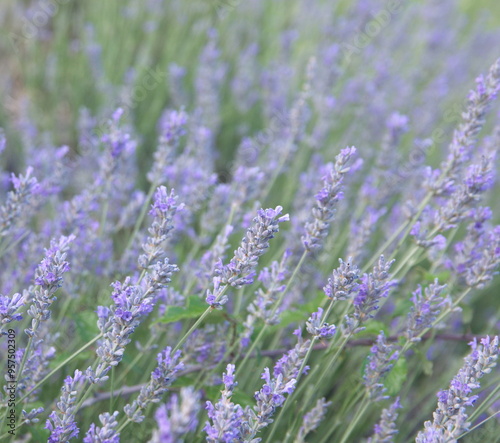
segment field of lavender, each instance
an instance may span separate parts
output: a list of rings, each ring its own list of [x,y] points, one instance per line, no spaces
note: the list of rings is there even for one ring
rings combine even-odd
[[[124,0],[120,1],[8,0],[0,5],[0,352],[0,441],[5,442],[339,442],[500,442],[500,372],[498,367],[500,315],[500,211],[497,152],[500,148],[500,8],[493,1],[367,0]]]

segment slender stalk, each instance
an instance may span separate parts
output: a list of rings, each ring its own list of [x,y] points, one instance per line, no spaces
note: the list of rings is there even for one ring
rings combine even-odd
[[[148,207],[150,201],[156,189],[156,184],[152,183],[144,202],[139,215],[134,226],[134,229],[124,250],[122,256],[126,256],[127,253],[131,247],[136,236],[141,226],[146,214]]]
[[[66,359],[50,372],[41,380],[29,391],[19,400],[19,403],[23,401],[26,398],[52,376],[63,367],[70,362],[82,352],[98,340],[104,336],[101,332],[100,334],[95,337],[90,341],[76,351]]]
[[[304,251],[287,284],[284,290],[280,295],[272,310],[272,314],[274,314],[280,305],[285,295],[293,283],[307,255],[307,251]],[[252,345],[237,369],[235,376],[237,377],[241,371],[245,366],[246,361],[248,360],[249,356],[255,349],[257,345],[263,337],[269,326],[268,324],[264,324],[255,341],[253,341]]]
[[[366,411],[370,403],[366,394],[362,404],[358,409],[354,418],[350,421],[348,426],[346,430],[343,435],[342,440],[341,438],[340,443],[345,443],[356,426],[359,421]]]
[[[314,336],[311,340],[310,344],[302,362],[300,368],[296,377],[296,386],[298,386],[300,380],[305,367],[314,348],[315,342],[319,339],[318,336]],[[292,394],[286,398],[278,415],[273,425],[272,431],[268,438],[269,441],[273,441],[273,437],[279,424],[290,404],[290,397],[294,394]],[[333,305],[334,301],[332,298],[329,305],[327,310],[324,314],[321,322],[322,324],[327,321],[327,320]],[[294,396],[295,398],[298,396]]]

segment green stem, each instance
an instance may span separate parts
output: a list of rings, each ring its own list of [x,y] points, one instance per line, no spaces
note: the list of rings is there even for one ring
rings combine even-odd
[[[320,338],[318,336],[314,336],[311,340],[310,344],[301,365],[296,377],[296,382],[295,386],[298,386],[305,367],[308,361],[314,347],[315,342]],[[268,438],[269,441],[273,441],[272,438],[282,418],[285,414],[286,409],[290,403],[289,398],[290,400],[291,395],[286,398],[278,416],[275,421],[271,433]],[[334,301],[332,298],[326,312],[325,312],[321,321],[321,325],[328,321],[327,320],[334,303]],[[297,398],[296,394],[294,397]]]
[[[369,401],[366,395],[363,401],[362,406],[359,407],[353,420],[350,421],[348,426],[340,442],[341,443],[345,443],[349,437],[351,433],[356,426],[359,421],[366,411],[369,405]]]
[[[177,344],[172,353],[173,355],[182,345],[187,339],[197,328],[203,321],[203,320],[215,309],[209,306],[184,335]],[[222,290],[220,294],[216,297],[215,303],[222,298],[228,287],[227,284]]]
[[[396,246],[395,250],[396,252],[406,239],[412,228],[431,199],[433,194],[429,192],[419,206],[415,215],[408,221],[403,222],[387,241],[382,245],[366,264],[364,268],[363,267],[363,272],[370,268],[375,262],[386,250],[394,241],[400,234],[404,232],[404,234]]]
[[[304,251],[287,284],[284,290],[280,295],[271,312],[273,315],[280,305],[285,295],[294,281],[307,255],[307,251]],[[263,326],[256,339],[252,344],[248,352],[245,356],[242,362],[240,363],[235,375],[237,377],[243,368],[245,368],[245,364],[248,359],[267,330],[269,326],[266,322]]]
[[[37,389],[54,374],[71,361],[87,348],[101,338],[102,338],[103,334],[101,333],[83,346],[62,362],[55,368],[50,372],[41,380],[29,391],[18,401],[21,402]]]
[[[141,226],[147,211],[149,203],[156,189],[156,184],[152,183],[144,202],[143,206],[134,226],[134,229],[124,250],[122,256],[125,256],[131,247],[136,236]]]
[[[473,411],[469,418],[469,422],[474,422],[477,417],[482,414],[482,413],[486,408],[482,405],[487,405],[496,395],[500,390],[500,385],[499,383],[495,383],[495,387],[483,401],[479,407]]]

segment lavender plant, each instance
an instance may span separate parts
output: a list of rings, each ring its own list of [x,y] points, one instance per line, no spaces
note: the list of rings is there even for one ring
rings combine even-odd
[[[0,441],[167,442],[410,442],[499,441],[500,375],[498,371],[500,228],[498,180],[500,60],[498,50],[500,16],[492,27],[495,5],[484,15],[478,2],[415,2],[389,1],[313,2],[304,0],[208,1],[197,0],[92,2],[79,5],[51,2],[7,2],[0,7],[0,21],[7,42],[1,41],[0,172],[0,366],[4,380],[0,392]],[[461,364],[468,342],[473,352]]]

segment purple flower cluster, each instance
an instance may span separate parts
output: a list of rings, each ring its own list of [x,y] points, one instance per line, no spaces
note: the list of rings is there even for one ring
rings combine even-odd
[[[143,318],[152,311],[156,301],[156,292],[168,283],[173,272],[178,270],[177,266],[168,264],[168,260],[159,263],[161,272],[155,267],[152,273],[146,275],[145,283],[137,284],[132,284],[130,277],[125,278],[124,283],[116,282],[112,284],[114,289],[112,296],[114,303],[110,308],[100,306],[97,311],[98,315],[98,327],[105,336],[96,352],[99,358],[100,362],[95,370],[90,366],[85,373],[92,384],[107,380],[106,374],[112,366],[118,365],[121,360],[127,344],[131,341],[130,336],[138,326]]]
[[[159,134],[158,146],[155,152],[152,168],[147,175],[148,180],[153,184],[157,184],[162,183],[165,170],[174,159],[180,138],[186,133],[185,128],[188,120],[188,116],[184,111],[166,110],[159,122]]]
[[[485,122],[485,115],[491,103],[500,89],[500,58],[491,68],[486,78],[479,76],[476,80],[476,90],[472,90],[469,94],[467,108],[463,115],[463,123],[454,131],[453,138],[449,148],[449,153],[447,158],[441,168],[443,172],[439,178],[434,181],[432,188],[435,194],[439,194],[448,193],[453,187],[455,181],[465,163],[472,157],[473,149],[477,139],[478,134]]]
[[[319,338],[324,339],[329,339],[333,337],[336,331],[336,325],[330,325],[323,320],[323,309],[318,307],[318,310],[312,314],[306,323],[306,330],[312,335]]]
[[[97,443],[101,442],[114,443],[120,443],[120,433],[117,433],[116,430],[118,423],[116,419],[118,414],[117,410],[113,414],[105,413],[99,415],[99,420],[101,423],[100,427],[92,423],[83,440],[84,443]]]
[[[341,301],[349,299],[350,295],[358,290],[359,286],[358,280],[360,272],[356,265],[351,265],[352,258],[348,258],[350,259],[346,262],[339,258],[339,267],[333,270],[332,275],[328,280],[328,282],[323,289],[328,298],[337,301]]]
[[[312,220],[306,223],[305,228],[306,233],[302,238],[303,245],[307,251],[309,251],[320,248],[323,240],[327,234],[335,213],[335,207],[338,201],[342,199],[342,187],[344,176],[349,170],[348,164],[351,159],[356,153],[356,148],[352,147],[346,147],[336,157],[335,165],[331,168],[329,172],[323,179],[323,187],[316,196],[316,205],[312,211]]]
[[[495,198],[500,130],[497,111],[487,114],[500,90],[500,58],[494,62],[486,76],[479,76],[465,103],[457,105],[467,82],[472,83],[478,66],[495,59],[500,28],[484,30],[484,21],[459,13],[454,1],[416,2],[361,0],[332,8],[331,2],[257,0],[204,2],[126,1],[115,10],[121,20],[101,20],[96,1],[89,0],[66,40],[62,23],[71,23],[71,8],[61,8],[42,24],[40,4],[0,9],[0,21],[20,54],[14,76],[7,68],[0,84],[13,92],[6,100],[0,136],[0,348],[7,357],[7,383],[0,397],[6,418],[14,409],[23,413],[13,420],[19,441],[50,434],[49,441],[115,442],[135,438],[155,442],[197,441],[205,437],[210,442],[309,441],[350,441],[389,442],[411,438],[408,433],[421,427],[417,442],[456,441],[473,430],[476,418],[499,399],[495,379],[481,390],[479,380],[493,369],[498,358],[498,338],[473,339],[498,323],[496,288],[485,292],[500,269],[500,229]],[[472,352],[446,390],[439,392],[433,419],[424,423],[426,400],[435,394],[441,376],[458,355],[463,341],[472,341]],[[123,45],[108,45],[105,36],[117,34],[124,23]],[[287,20],[276,20],[276,13],[286,2]],[[402,410],[397,396],[419,407]],[[467,410],[488,395],[470,418]],[[80,422],[90,424],[85,436],[80,436]],[[397,418],[408,428],[398,433]],[[45,59],[45,70],[35,65]]]
[[[172,188],[170,195],[164,186],[158,187],[154,196],[154,200],[149,214],[154,217],[153,223],[149,229],[150,236],[142,246],[145,253],[140,255],[138,261],[140,269],[146,269],[152,264],[157,262],[165,257],[165,253],[162,246],[167,239],[170,232],[173,228],[172,220],[176,212],[179,208],[177,204],[177,197]]]
[[[212,423],[207,422],[204,428],[207,435],[207,441],[211,443],[223,442],[228,443],[241,439],[241,429],[244,418],[244,412],[241,406],[232,402],[231,397],[237,384],[234,379],[235,366],[232,364],[228,364],[225,372],[223,378],[224,389],[221,393],[221,397],[215,405],[211,401],[207,401],[206,406],[208,417]]]
[[[496,364],[499,352],[499,341],[498,337],[491,338],[487,336],[481,340],[480,346],[476,341],[471,343],[472,353],[465,360],[464,365],[453,379],[448,390],[441,391],[437,394],[438,404],[433,416],[433,421],[426,421],[424,430],[419,432],[416,439],[416,443],[444,442],[454,441],[470,428],[470,424],[467,420],[466,407],[474,405],[479,396],[472,393],[480,387],[479,379],[490,372]]]
[[[308,413],[304,415],[302,424],[298,432],[296,441],[300,443],[305,443],[305,438],[308,434],[316,429],[324,418],[328,408],[333,402],[327,402],[324,398],[320,398],[316,403],[316,404]]]
[[[62,275],[69,270],[69,264],[66,260],[66,253],[69,248],[69,244],[76,238],[72,235],[68,237],[62,236],[58,241],[52,240],[50,248],[46,250],[46,255],[36,270],[35,277],[35,282],[38,286],[33,291],[32,304],[27,312],[33,318],[31,327],[24,331],[31,337],[35,335],[40,323],[49,319],[51,315],[50,307],[56,299],[54,295],[58,288],[62,286]]]
[[[289,395],[293,393],[295,389],[296,380],[305,357],[310,341],[302,339],[300,330],[296,330],[293,334],[297,336],[298,341],[297,345],[278,360],[273,369],[273,377],[271,377],[269,369],[265,368],[261,378],[266,382],[261,389],[255,393],[256,405],[253,409],[246,409],[245,437],[243,441],[253,441],[256,434],[273,422],[272,417],[276,409],[282,406],[286,398],[285,394]],[[303,370],[304,374],[310,368],[306,365]]]
[[[437,279],[425,289],[423,295],[421,285],[413,293],[411,300],[413,304],[407,319],[407,327],[405,335],[411,342],[417,342],[421,340],[419,336],[422,332],[431,327],[444,306],[449,306],[451,303],[450,298],[441,296],[442,291],[447,287],[444,285],[439,285]]]
[[[273,309],[279,296],[287,287],[283,283],[288,275],[287,266],[291,251],[286,250],[280,262],[274,261],[269,268],[263,268],[258,277],[258,280],[262,285],[264,289],[260,288],[256,291],[254,300],[249,304],[247,309],[249,313],[243,325],[245,329],[242,335],[241,342],[242,347],[248,346],[255,322],[259,319],[263,320],[265,324],[270,325],[276,324],[279,322],[277,309]]]
[[[363,378],[366,389],[370,399],[373,401],[380,401],[389,397],[383,395],[386,390],[382,382],[384,377],[390,370],[394,364],[393,362],[398,359],[399,353],[396,349],[396,347],[387,343],[385,335],[383,331],[377,337],[377,343],[371,347],[371,353],[368,358],[368,363],[365,369]]]
[[[171,348],[167,347],[164,351],[158,354],[157,359],[158,365],[152,373],[150,381],[141,390],[137,399],[123,408],[126,415],[130,420],[138,423],[143,421],[145,417],[142,412],[152,403],[158,403],[166,390],[174,382],[177,373],[184,368],[184,364],[179,361],[181,354],[180,350],[173,353]]]
[[[360,326],[375,315],[373,313],[379,309],[379,303],[381,299],[387,297],[391,288],[396,285],[396,281],[389,279],[389,271],[394,261],[386,262],[383,255],[379,257],[377,264],[373,267],[373,273],[365,274],[361,277],[361,282],[357,288],[357,293],[353,299],[354,313],[350,316],[346,316],[342,328],[342,332],[345,336],[359,332],[364,328]]]
[[[265,368],[261,378],[265,381],[263,387],[255,393],[256,405],[252,408],[248,407],[244,408],[231,402],[231,397],[237,384],[234,378],[235,365],[229,364],[226,371],[223,375],[223,382],[225,387],[219,400],[215,405],[208,401],[207,406],[208,415],[213,424],[207,422],[204,429],[207,434],[207,442],[229,442],[238,441],[259,442],[261,438],[255,438],[256,434],[273,422],[272,417],[276,409],[282,406],[285,401],[287,395],[292,394],[295,389],[296,379],[311,341],[302,339],[300,329],[294,332],[299,342],[293,349],[287,353],[275,364],[272,377],[269,368]],[[309,369],[306,365],[304,372]]]
[[[11,297],[0,295],[0,330],[1,334],[5,334],[4,329],[9,322],[16,321],[20,321],[23,317],[21,313],[19,312],[26,302],[27,294],[16,293]]]
[[[65,378],[61,396],[57,405],[57,411],[53,411],[50,415],[46,423],[46,427],[51,433],[48,441],[51,443],[65,442],[78,436],[79,432],[75,419],[75,403],[78,392],[78,386],[84,379],[82,372],[76,369],[73,377],[69,376]]]
[[[368,439],[368,443],[392,443],[394,437],[398,432],[395,422],[398,417],[397,410],[402,408],[398,397],[391,405],[389,408],[385,408],[382,412],[380,421],[374,427],[374,432],[373,436]]]
[[[264,254],[267,248],[269,248],[269,242],[279,230],[279,223],[290,220],[288,214],[280,216],[283,208],[278,206],[274,209],[259,209],[257,217],[253,219],[253,224],[248,230],[246,235],[243,239],[240,247],[234,252],[234,256],[231,260],[228,265],[220,267],[216,272],[220,277],[222,284],[229,285],[238,288],[244,285],[253,283],[255,272],[258,262],[259,257]]]
[[[174,443],[183,438],[185,439],[187,434],[195,431],[198,424],[198,415],[201,409],[201,393],[195,390],[191,387],[185,387],[180,389],[180,396],[174,393],[168,403],[160,406],[156,411],[155,416],[158,425],[158,429],[152,435],[151,443]]]
[[[11,180],[14,190],[8,192],[5,204],[0,207],[0,238],[6,237],[19,222],[25,219],[23,212],[28,208],[33,198],[39,190],[39,185],[37,179],[32,176],[33,168],[28,167],[25,175],[16,176],[12,173]]]

